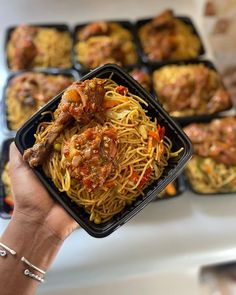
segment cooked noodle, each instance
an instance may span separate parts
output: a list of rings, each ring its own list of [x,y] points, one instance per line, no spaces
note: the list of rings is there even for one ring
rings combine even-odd
[[[116,105],[106,110],[105,115],[105,121],[102,125],[96,120],[81,128],[80,123],[74,122],[70,128],[66,128],[58,137],[54,146],[54,150],[51,155],[49,160],[43,164],[43,169],[48,177],[50,177],[56,186],[61,192],[65,192],[75,203],[84,208],[90,216],[90,220],[97,224],[105,222],[121,211],[127,204],[131,204],[148,184],[153,181],[159,179],[168,163],[168,160],[172,157],[176,157],[182,150],[172,152],[172,143],[170,139],[163,134],[163,138],[161,138],[161,131],[158,136],[156,118],[153,122],[147,115],[141,104],[148,105],[141,98],[130,93],[126,94],[119,94],[115,90],[118,85],[108,78],[105,85],[106,93],[104,99],[104,104],[115,101]],[[115,169],[111,172],[103,185],[94,190],[90,191],[79,181],[72,177],[68,169],[67,162],[63,150],[64,144],[73,136],[81,133],[85,130],[94,125],[106,128],[113,128],[117,131],[118,145],[118,149],[115,159]],[[41,142],[52,126],[52,122],[40,124],[36,137],[36,143]],[[159,137],[160,140],[153,138],[153,134]]]

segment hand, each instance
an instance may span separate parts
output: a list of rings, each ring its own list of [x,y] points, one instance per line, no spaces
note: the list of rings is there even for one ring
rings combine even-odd
[[[28,165],[28,164],[24,162],[22,157],[13,142],[10,147],[10,176],[14,199],[14,208],[13,219],[15,215],[22,220],[26,219],[33,223],[39,223],[46,227],[55,234],[55,237],[63,241],[78,225],[60,205],[54,201]]]

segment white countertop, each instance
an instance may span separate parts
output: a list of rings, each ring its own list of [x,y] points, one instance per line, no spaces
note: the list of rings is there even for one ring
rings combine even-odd
[[[198,272],[202,266],[236,259],[236,194],[219,196],[200,197],[187,192],[181,196],[175,199],[151,203],[136,217],[107,238],[97,239],[91,237],[81,229],[73,233],[64,244],[55,262],[47,276],[47,283],[41,287],[38,293],[43,295],[106,294],[122,295],[131,294],[160,294],[164,295],[173,294],[189,295],[199,294]],[[154,15],[166,7],[173,7],[178,15],[191,15],[202,36],[209,57],[211,53],[202,26],[200,15],[202,1],[157,1],[151,0],[145,1],[123,0],[115,1],[69,0],[13,1],[0,0],[0,40],[1,44],[0,59],[0,88],[4,85],[7,73],[4,66],[3,43],[3,34],[7,26],[25,22],[65,22],[71,25],[81,22],[98,19],[121,19],[128,18],[133,20],[140,18]],[[8,221],[0,220],[0,233],[6,226]],[[0,132],[1,141],[4,136]]]

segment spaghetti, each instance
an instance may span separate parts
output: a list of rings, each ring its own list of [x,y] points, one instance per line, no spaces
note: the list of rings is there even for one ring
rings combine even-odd
[[[130,93],[126,87],[117,85],[114,81],[108,79],[103,81],[105,92],[102,104],[104,118],[96,117],[87,124],[82,126],[79,122],[75,121],[61,132],[54,143],[54,148],[48,160],[43,162],[43,170],[61,192],[65,192],[78,206],[83,207],[90,216],[90,220],[97,224],[105,222],[121,211],[127,204],[131,204],[142,192],[145,187],[153,181],[160,178],[171,157],[176,157],[182,150],[172,152],[172,140],[165,136],[165,128],[160,126],[155,118],[153,122],[147,115],[141,104],[148,105],[141,98]],[[36,145],[41,142],[50,131],[54,121],[41,123],[36,134]]]

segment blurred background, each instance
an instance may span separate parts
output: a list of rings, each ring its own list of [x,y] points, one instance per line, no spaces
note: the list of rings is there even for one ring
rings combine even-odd
[[[175,183],[174,192],[166,192],[156,201],[150,203],[144,210],[125,225],[105,239],[96,239],[88,235],[84,230],[80,229],[73,233],[64,244],[54,264],[48,273],[46,284],[41,286],[37,294],[45,295],[64,294],[72,295],[83,294],[123,294],[134,294],[193,295],[197,294],[212,295],[222,294],[227,295],[236,294],[236,231],[236,182],[234,182],[234,192],[230,191],[198,194],[191,186],[191,182],[184,173]],[[0,0],[0,61],[1,119],[0,140],[1,148],[0,169],[2,174],[8,159],[9,138],[13,138],[15,133],[9,126],[5,112],[8,82],[12,71],[7,65],[6,42],[7,28],[21,24],[35,24],[64,23],[68,25],[70,32],[74,31],[76,25],[101,20],[128,20],[135,27],[136,22],[142,19],[152,19],[167,9],[172,9],[176,16],[185,16],[191,19],[205,52],[196,57],[197,63],[204,59],[210,61],[214,66],[231,96],[232,106],[215,117],[235,116],[236,92],[236,35],[235,31],[236,21],[236,1],[230,0],[221,1],[187,0],[170,1],[150,0],[143,1],[137,0],[101,1],[83,0],[38,0]],[[8,224],[14,205],[7,197],[3,179],[0,184],[0,209],[1,213],[0,226],[0,234]],[[152,76],[153,72],[159,66],[146,64],[139,52],[139,67]],[[84,74],[77,65],[73,64],[74,71],[72,76],[76,79]],[[196,121],[190,116],[187,120],[179,121],[182,126]],[[215,115],[198,119],[208,123]],[[134,30],[133,34],[139,34]],[[151,93],[155,96],[155,91]]]

